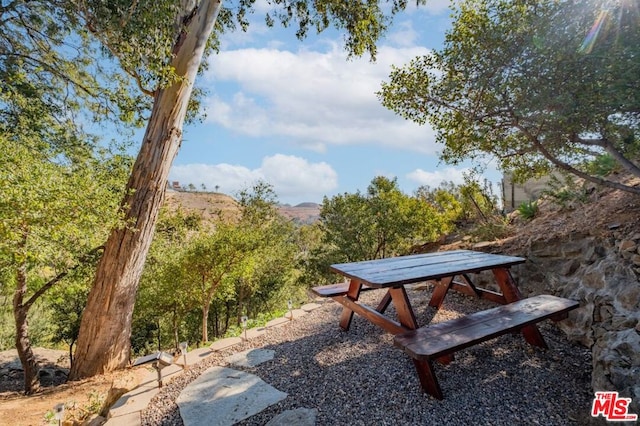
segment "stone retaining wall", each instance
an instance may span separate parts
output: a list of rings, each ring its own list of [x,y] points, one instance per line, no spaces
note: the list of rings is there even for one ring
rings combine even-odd
[[[632,398],[631,412],[640,414],[640,233],[627,230],[611,229],[605,235],[595,236],[588,229],[582,234],[573,234],[560,240],[532,241],[524,252],[516,253],[505,250],[505,254],[519,255],[527,258],[528,262],[513,268],[513,272],[525,296],[545,293],[570,298],[580,302],[581,308],[570,313],[569,319],[558,324],[571,340],[591,348],[593,361],[592,383],[594,391],[616,390],[623,396]]]

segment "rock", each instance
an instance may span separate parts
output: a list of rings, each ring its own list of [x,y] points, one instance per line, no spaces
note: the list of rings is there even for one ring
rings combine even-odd
[[[315,409],[300,408],[293,410],[288,410],[272,418],[265,426],[314,426],[316,423],[317,410]]]
[[[629,251],[633,251],[637,250],[638,247],[636,243],[632,240],[622,240],[619,244],[619,250],[622,252]]]
[[[634,231],[631,236],[626,227],[619,226],[615,236],[604,236],[596,238],[587,235],[566,237],[554,239],[548,236],[530,239],[527,249],[520,248],[518,252],[504,252],[510,255],[524,255],[529,261],[511,269],[517,272],[517,279],[524,295],[550,293],[580,301],[582,307],[570,313],[569,318],[557,324],[569,339],[591,348],[593,365],[592,380],[593,390],[617,390],[622,395],[638,399],[633,402],[640,405],[640,387],[638,383],[640,364],[640,310],[640,233]],[[632,411],[640,414],[640,410]]]
[[[227,357],[226,361],[232,365],[246,367],[253,367],[258,365],[264,362],[272,360],[274,358],[275,352],[274,350],[258,349],[250,349]]]
[[[625,288],[618,294],[617,299],[620,304],[622,308],[632,312],[636,312],[640,310],[640,285],[636,285]]]
[[[269,406],[286,398],[287,394],[276,389],[266,383],[257,376],[236,370],[216,366],[212,367],[186,386],[176,401],[185,426],[213,426],[232,425],[257,413]]]

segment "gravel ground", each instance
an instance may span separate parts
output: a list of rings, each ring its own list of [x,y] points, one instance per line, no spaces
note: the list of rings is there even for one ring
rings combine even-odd
[[[590,387],[591,359],[589,350],[569,342],[550,320],[538,324],[550,348],[545,351],[529,346],[520,335],[509,334],[458,352],[453,362],[446,366],[435,364],[435,370],[444,394],[444,400],[439,401],[421,392],[414,366],[410,358],[392,344],[392,336],[356,315],[348,332],[343,332],[337,324],[341,306],[329,300],[321,307],[285,326],[269,329],[266,335],[213,355],[169,383],[152,401],[142,415],[142,425],[182,425],[175,399],[186,385],[209,367],[215,365],[227,366],[224,360],[230,354],[254,347],[276,350],[275,359],[255,367],[244,369],[289,395],[285,400],[244,421],[240,425],[263,425],[282,411],[298,408],[316,408],[318,425],[424,425],[434,423],[446,425],[508,425],[529,424],[533,425],[598,424],[589,416],[593,395]],[[452,292],[448,294],[443,306],[437,313],[427,305],[431,291],[408,290],[419,324],[442,321],[496,305]],[[379,290],[363,293],[361,300],[375,305],[382,295]],[[394,316],[392,305],[386,314]]]

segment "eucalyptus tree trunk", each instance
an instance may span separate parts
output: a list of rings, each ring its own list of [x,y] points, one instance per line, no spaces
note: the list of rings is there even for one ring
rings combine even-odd
[[[128,226],[111,232],[97,270],[96,275],[81,322],[74,363],[70,372],[70,379],[77,379],[102,373],[126,366],[129,360],[132,315],[140,277],[152,238],[160,207],[163,200],[169,171],[181,143],[183,125],[195,78],[203,56],[207,40],[212,32],[221,4],[221,0],[201,0],[197,1],[184,1],[179,22],[183,22],[187,30],[180,33],[174,45],[172,65],[182,80],[166,88],[155,91],[153,107],[140,150],[127,185],[127,193],[122,203]]]

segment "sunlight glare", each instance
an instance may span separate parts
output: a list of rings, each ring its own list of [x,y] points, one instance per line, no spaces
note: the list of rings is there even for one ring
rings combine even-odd
[[[609,10],[601,10],[593,25],[583,41],[578,51],[582,53],[590,54],[592,50],[596,40],[601,30],[606,18],[609,13]]]

